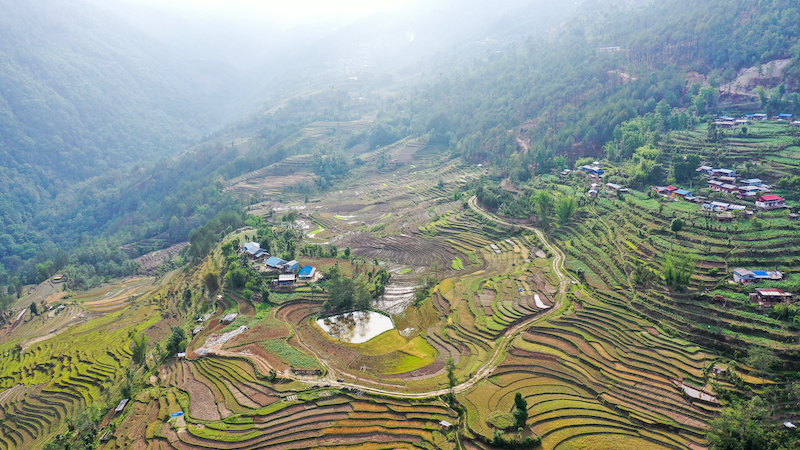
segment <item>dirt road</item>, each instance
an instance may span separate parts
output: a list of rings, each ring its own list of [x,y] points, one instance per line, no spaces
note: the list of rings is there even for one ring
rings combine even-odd
[[[534,323],[544,320],[560,308],[569,285],[573,280],[565,274],[563,266],[565,259],[564,253],[548,241],[544,233],[539,229],[526,225],[510,223],[484,210],[478,206],[475,195],[469,199],[469,206],[477,213],[488,219],[503,225],[523,228],[534,232],[554,257],[553,262],[553,269],[560,282],[555,304],[548,311],[535,316],[508,329],[502,337],[496,342],[495,350],[490,359],[483,364],[470,379],[454,387],[453,392],[458,393],[466,391],[491,374],[504,358],[507,346],[523,331]],[[351,374],[345,375],[356,382],[349,382],[341,383],[337,381],[338,375],[336,371],[326,363],[322,357],[310,347],[303,345],[305,349],[313,353],[325,365],[327,372],[324,382],[332,387],[347,387],[370,393],[399,398],[427,398],[439,396],[449,393],[451,389],[443,389],[412,393],[398,390],[375,387],[376,381],[367,380]],[[320,384],[320,379],[310,380],[306,377],[299,377],[289,373],[284,373],[284,377],[310,384]],[[255,363],[260,367],[266,362],[259,361]]]

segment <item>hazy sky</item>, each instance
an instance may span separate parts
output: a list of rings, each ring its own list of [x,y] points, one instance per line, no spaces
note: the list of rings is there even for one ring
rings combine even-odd
[[[211,0],[107,0],[103,2],[114,2],[151,7],[186,16],[212,17],[264,23],[274,23],[286,26],[301,25],[322,22],[344,24],[376,12],[399,11],[406,10],[437,2],[429,0],[339,0]]]

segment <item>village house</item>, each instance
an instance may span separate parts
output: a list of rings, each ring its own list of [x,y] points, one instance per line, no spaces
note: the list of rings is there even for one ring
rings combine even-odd
[[[705,175],[709,175],[709,176],[713,174],[713,167],[711,166],[703,165],[696,169],[696,172],[700,172]]]
[[[303,266],[300,270],[298,275],[301,280],[313,280],[314,277],[316,273],[316,269],[309,265]]]
[[[764,195],[756,198],[755,204],[757,208],[767,209],[765,210],[784,208],[786,207],[785,203],[785,199],[777,195],[772,194],[768,195]]]
[[[715,177],[734,177],[737,175],[735,170],[731,169],[717,168],[713,169],[712,168],[712,173],[711,175]]]
[[[740,190],[738,186],[731,184],[723,184],[719,186],[719,191],[722,192],[734,194],[739,194]]]
[[[274,257],[275,256],[268,258],[264,263],[267,268],[274,270],[280,270],[280,269],[283,265],[287,263],[287,261],[280,259],[282,258]]]
[[[585,165],[579,168],[593,176],[602,177],[605,172],[604,171],[601,167],[594,165]]]
[[[244,252],[250,259],[257,259],[261,257],[269,256],[269,253],[265,250],[260,248],[260,244],[253,242],[248,242],[241,246],[239,249],[240,252]]]
[[[673,197],[678,197],[683,198],[690,197],[692,196],[692,192],[687,190],[681,189],[676,189],[672,194]]]
[[[713,190],[718,191],[720,191],[720,185],[721,187],[724,183],[720,181],[714,180],[709,180],[708,183],[708,187]]]
[[[762,192],[759,186],[743,186],[739,188],[739,195],[743,197],[750,197],[758,195]]]
[[[287,262],[279,266],[280,270],[285,273],[292,273],[292,274],[296,273],[299,269],[299,263],[296,259],[291,261]]]
[[[756,293],[752,293],[748,296],[752,302],[756,303],[760,306],[772,306],[779,303],[788,302],[793,302],[793,294],[785,292],[778,289],[757,289]]]
[[[784,114],[779,114],[776,118],[776,120],[783,121],[791,121],[793,117],[793,114],[783,113]]]
[[[293,274],[280,274],[278,280],[278,284],[281,286],[290,286],[295,284],[296,282],[296,278],[295,274],[291,273]]]
[[[783,279],[783,273],[778,271],[750,270],[739,268],[733,270],[733,281],[740,284],[748,284],[758,282],[765,280],[770,280],[774,281]]]
[[[765,184],[764,181],[759,178],[752,178],[750,179],[742,180],[741,183],[744,186],[761,186]]]

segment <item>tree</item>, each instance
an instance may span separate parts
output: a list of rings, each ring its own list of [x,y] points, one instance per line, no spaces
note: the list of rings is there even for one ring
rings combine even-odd
[[[356,291],[355,281],[349,277],[345,277],[337,266],[333,266],[328,274],[329,281],[327,285],[328,290],[329,304],[333,309],[345,309],[349,308],[354,304]]]
[[[142,334],[138,340],[133,336],[133,345],[132,360],[136,365],[140,365],[144,363],[147,349],[147,338],[145,334]]]
[[[175,356],[176,354],[185,350],[186,346],[186,333],[184,329],[180,327],[172,327],[171,330],[172,332],[169,338],[165,349],[167,358]]]
[[[569,221],[573,215],[577,208],[577,203],[575,197],[571,196],[565,196],[558,199],[555,208],[557,219],[560,225],[566,225]]]
[[[552,213],[554,202],[552,195],[544,191],[540,191],[531,198],[531,203],[535,204],[537,208],[540,220],[544,228],[549,228],[550,220],[550,214]]]
[[[35,302],[32,302],[30,305],[30,311],[32,316],[36,316],[38,314],[38,310],[37,306]]]
[[[208,292],[211,293],[215,292],[219,287],[219,281],[218,283],[219,274],[214,272],[209,271],[204,274],[202,279],[205,286]]]
[[[709,429],[706,436],[710,444],[710,450],[757,450],[769,448],[765,422],[768,417],[768,413],[765,402],[759,397],[754,397],[750,401],[741,403],[734,403],[731,407],[723,409],[721,415],[709,423]]]
[[[683,220],[679,218],[676,218],[672,220],[670,228],[676,235],[683,229],[684,224]]]
[[[762,346],[753,345],[748,350],[748,356],[744,363],[754,368],[761,372],[762,380],[763,385],[765,377],[765,372],[774,366],[779,360],[772,350]]]
[[[695,268],[695,263],[693,259],[690,255],[686,255],[679,257],[673,254],[668,254],[662,268],[662,275],[667,286],[677,291],[681,291],[689,284]]]
[[[516,421],[516,426],[519,428],[525,427],[527,422],[528,416],[528,406],[527,402],[521,394],[522,393],[517,392],[515,396],[515,408],[513,412],[513,415]]]
[[[456,365],[453,358],[449,358],[446,363],[446,371],[448,380],[449,390],[449,400],[451,404],[455,401],[454,393],[454,389],[457,384],[457,377],[455,373]]]
[[[639,285],[646,287],[650,283],[655,281],[657,277],[657,274],[643,264],[639,264],[634,268],[633,274],[634,284]]]

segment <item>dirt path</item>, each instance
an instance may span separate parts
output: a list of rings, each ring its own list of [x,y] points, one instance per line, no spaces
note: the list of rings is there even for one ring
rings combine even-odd
[[[470,379],[454,387],[453,392],[458,393],[466,391],[491,374],[504,358],[507,346],[524,330],[536,322],[543,320],[558,311],[569,286],[574,281],[565,274],[563,266],[565,259],[565,254],[549,242],[541,230],[526,225],[509,223],[482,209],[477,205],[476,196],[469,198],[469,206],[477,213],[488,219],[507,226],[521,227],[534,232],[554,256],[553,265],[554,272],[560,281],[558,294],[554,305],[548,310],[508,329],[502,337],[496,341],[495,350],[490,359],[481,366]],[[386,389],[373,387],[377,384],[385,386],[389,385],[360,377],[347,373],[348,377],[357,381],[341,383],[337,381],[337,372],[327,364],[318,352],[301,342],[302,347],[317,357],[328,371],[323,381],[332,387],[350,387],[369,393],[399,398],[427,398],[439,396],[449,393],[450,389],[442,389],[423,392],[411,393],[394,389]],[[312,380],[286,372],[284,377],[309,384],[319,384],[319,379]],[[265,361],[257,361],[256,365],[260,367],[269,366]],[[256,359],[262,359],[257,356],[252,355]]]

